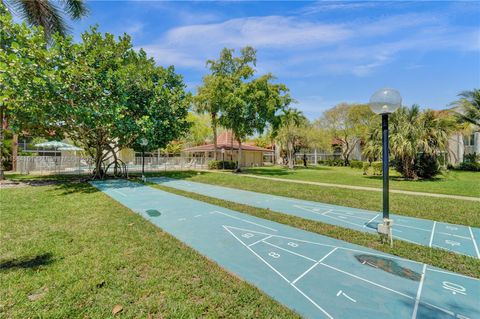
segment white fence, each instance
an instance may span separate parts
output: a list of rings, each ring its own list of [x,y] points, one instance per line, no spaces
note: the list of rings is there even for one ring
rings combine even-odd
[[[76,156],[17,156],[17,172],[22,174],[39,173],[65,173],[76,174],[91,173],[94,167],[92,159]],[[189,157],[145,157],[145,171],[163,171],[197,169],[204,169],[208,167],[208,161],[212,159]],[[125,163],[127,167],[127,172],[138,172],[142,170],[142,157],[137,157],[131,162]]]

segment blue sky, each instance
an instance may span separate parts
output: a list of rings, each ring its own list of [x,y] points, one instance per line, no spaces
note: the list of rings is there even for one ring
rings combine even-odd
[[[301,2],[191,1],[164,2],[154,1],[89,1],[90,15],[79,23],[71,23],[76,40],[90,25],[98,24],[101,31],[119,35],[125,32],[131,35],[136,48],[142,48],[161,65],[174,65],[179,73],[183,75],[189,90],[194,91],[207,71],[205,61],[216,57],[223,47],[238,49],[249,44],[257,49],[257,69],[259,74],[271,72],[291,89],[291,95],[299,102],[295,105],[311,119],[318,118],[323,111],[341,102],[367,102],[372,93],[381,87],[394,87],[401,92],[405,105],[418,104],[426,108],[440,109],[447,107],[460,91],[480,87],[480,2]]]

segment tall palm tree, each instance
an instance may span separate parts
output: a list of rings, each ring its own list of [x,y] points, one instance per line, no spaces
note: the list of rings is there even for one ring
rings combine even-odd
[[[284,112],[280,116],[280,122],[279,129],[277,135],[278,140],[284,145],[282,146],[287,148],[288,165],[290,169],[294,169],[294,161],[295,145],[299,138],[299,128],[306,125],[308,121],[301,111],[295,108],[289,108],[282,111]]]
[[[57,1],[47,0],[0,0],[9,10],[18,15],[27,22],[30,26],[39,26],[43,27],[46,38],[50,40],[52,35],[57,32],[65,36],[69,31],[69,27],[65,20],[65,15],[74,20],[77,20],[86,15],[88,11],[84,0],[61,0]]]
[[[456,113],[459,120],[464,123],[469,123],[474,125],[480,128],[480,89],[474,89],[470,91],[464,91],[459,94],[460,99],[454,102],[453,104],[461,109]]]

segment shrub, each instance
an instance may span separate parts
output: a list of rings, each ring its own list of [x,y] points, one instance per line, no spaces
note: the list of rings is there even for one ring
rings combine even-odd
[[[368,175],[369,169],[371,166],[372,165],[368,162],[363,162],[362,167],[363,171],[363,175]]]
[[[480,172],[480,163],[478,162],[463,162],[459,164],[455,169],[459,170],[470,171],[476,171]]]
[[[440,171],[440,166],[438,162],[436,157],[434,156],[423,154],[421,154],[416,158],[414,166],[414,172],[415,170],[417,176],[421,178],[431,178],[438,174]]]
[[[355,160],[351,160],[350,163],[350,167],[353,168],[361,169],[363,168],[363,164],[365,164],[361,161]]]
[[[232,161],[225,161],[213,160],[208,163],[208,168],[211,169],[235,169],[237,165],[236,166],[236,162]]]
[[[372,162],[371,166],[373,169],[373,175],[382,175],[382,168],[383,162],[376,161],[378,162]]]

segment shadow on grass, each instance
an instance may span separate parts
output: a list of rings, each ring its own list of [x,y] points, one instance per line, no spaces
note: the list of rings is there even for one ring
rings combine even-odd
[[[87,182],[85,181],[79,182],[81,181],[76,181],[78,182],[72,182],[56,183],[56,187],[51,191],[56,191],[61,190],[61,195],[66,195],[80,193],[87,194],[99,192],[99,190]]]
[[[46,253],[41,255],[33,256],[24,256],[19,258],[15,258],[8,260],[0,261],[0,271],[12,270],[13,269],[34,269],[43,266],[48,265],[54,262],[52,253]]]
[[[165,172],[149,172],[144,174],[148,177],[162,177],[162,176],[174,178],[179,179],[186,179],[194,177],[194,176],[212,174],[208,172],[198,171],[167,171]],[[141,177],[141,174],[129,174],[129,177],[133,178],[134,177]]]

